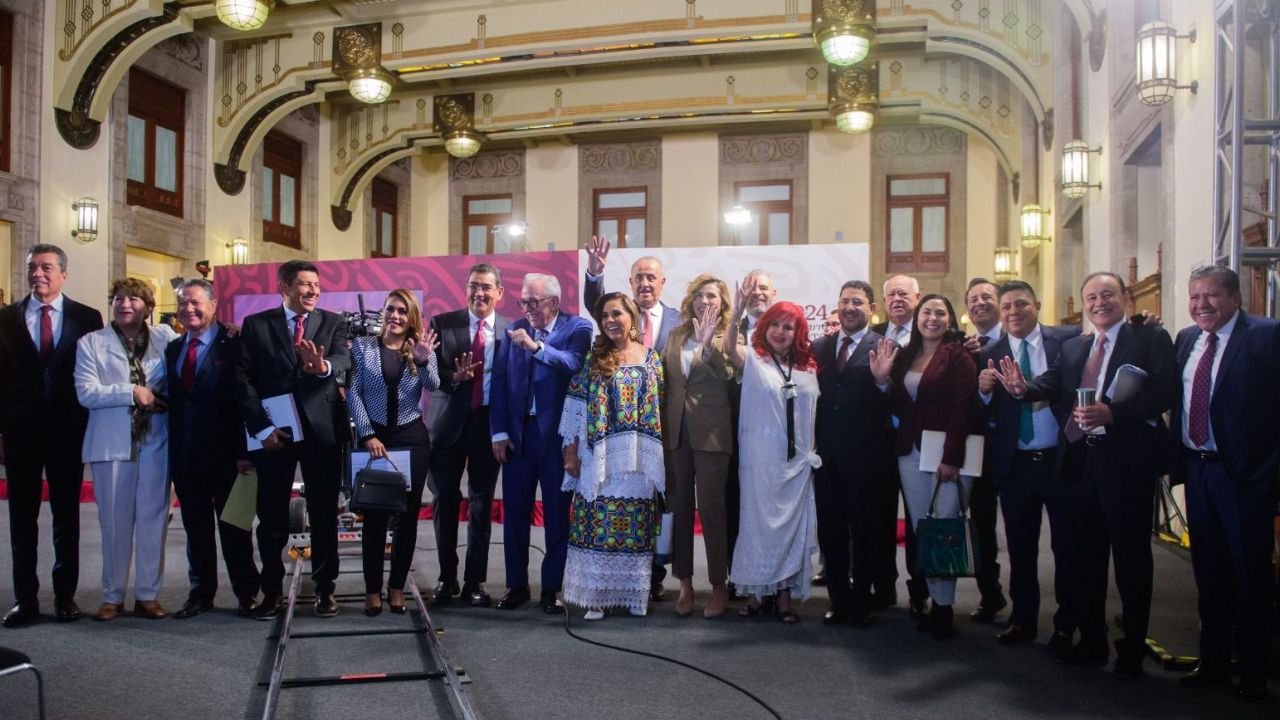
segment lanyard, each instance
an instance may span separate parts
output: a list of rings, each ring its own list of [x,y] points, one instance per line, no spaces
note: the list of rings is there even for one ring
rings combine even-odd
[[[789,362],[785,371],[776,354],[771,351],[770,355],[777,370],[784,381],[782,388],[783,395],[786,401],[787,419],[787,434],[788,450],[787,459],[792,460],[795,455],[795,400],[797,395],[795,383],[792,383],[793,367]]]

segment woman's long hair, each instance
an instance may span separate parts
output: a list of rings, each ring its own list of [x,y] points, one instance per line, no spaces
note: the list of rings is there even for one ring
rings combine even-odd
[[[389,293],[383,304],[384,310],[387,302],[393,298],[398,299],[406,305],[407,311],[407,328],[404,342],[400,350],[400,354],[411,374],[416,376],[416,365],[413,361],[410,339],[416,343],[420,341],[424,333],[424,325],[420,306],[414,295],[408,289],[398,288]],[[385,339],[387,332],[385,317],[379,337],[380,342]]]
[[[894,383],[900,385],[915,359],[921,352],[923,345],[923,338],[920,330],[919,315],[923,306],[931,300],[941,300],[945,305],[949,318],[949,328],[943,335],[942,344],[964,342],[964,335],[959,328],[956,314],[952,304],[944,295],[933,293],[921,298],[913,313],[913,323],[908,344],[896,356],[891,371],[891,378]]]
[[[615,347],[613,342],[605,333],[603,327],[603,311],[606,304],[615,300],[620,301],[624,310],[631,318],[631,338],[635,339],[639,331],[640,311],[633,299],[621,292],[611,292],[600,297],[592,310],[592,316],[600,330],[593,342],[591,349],[591,374],[602,380],[607,380],[616,372],[621,363],[621,352]]]
[[[802,308],[792,302],[782,301],[774,304],[758,320],[755,331],[751,339],[751,344],[757,354],[762,357],[770,357],[772,350],[767,341],[767,330],[775,322],[791,321],[795,326],[795,333],[789,353],[794,367],[805,370],[815,367],[808,330],[808,321]]]
[[[721,303],[720,314],[715,333],[723,333],[727,328],[730,321],[732,308],[727,285],[724,281],[712,275],[704,273],[697,276],[688,284],[685,296],[681,304],[681,315],[683,322],[679,329],[687,330],[691,335],[694,329],[694,316],[693,305],[696,293],[700,291],[704,285],[713,284],[720,298]]]

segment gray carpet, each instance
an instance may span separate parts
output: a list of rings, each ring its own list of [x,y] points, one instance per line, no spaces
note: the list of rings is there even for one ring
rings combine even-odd
[[[998,627],[973,625],[966,620],[978,597],[972,582],[960,582],[956,638],[941,644],[914,630],[903,606],[882,612],[869,629],[823,628],[824,591],[802,606],[796,627],[761,619],[676,617],[671,600],[653,605],[650,617],[613,616],[594,624],[571,615],[571,629],[590,638],[676,658],[717,673],[753,692],[787,718],[963,719],[968,718],[1275,718],[1280,705],[1275,698],[1256,706],[1238,702],[1227,687],[1192,692],[1176,686],[1176,675],[1147,662],[1148,678],[1123,683],[1104,670],[1060,667],[1042,645],[1006,649],[992,639]],[[217,610],[194,619],[150,621],[127,617],[108,623],[57,624],[48,619],[21,630],[0,630],[0,644],[26,651],[46,673],[50,718],[218,720],[260,716],[264,693],[256,685],[269,672],[272,625],[237,618],[225,579]],[[771,717],[761,706],[711,678],[671,664],[583,644],[565,634],[563,619],[547,616],[532,604],[512,613],[454,605],[431,612],[454,662],[465,669],[471,702],[482,718],[734,718],[740,720]],[[284,689],[277,718],[451,717],[447,696],[440,681]],[[286,673],[291,676],[422,670],[417,638],[406,635],[353,639],[305,639],[292,642]],[[1188,559],[1179,551],[1157,546],[1152,634],[1175,655],[1196,654],[1195,588]],[[95,506],[82,505],[82,571],[78,601],[86,612],[96,611],[101,560]],[[412,626],[407,616],[363,617],[358,603],[344,603],[339,618],[321,621],[304,608],[294,625],[298,631]],[[162,603],[172,612],[186,596],[185,537],[177,518],[170,528]],[[34,680],[21,676],[0,678],[0,719],[35,718]],[[49,521],[47,508],[41,524],[42,610],[51,613]],[[419,550],[413,575],[427,593],[437,577],[435,552]],[[344,560],[339,593],[362,593],[358,559]],[[502,595],[502,547],[494,545],[490,554],[490,592]],[[12,595],[9,552],[0,552],[0,600],[7,609]],[[697,582],[700,603],[705,602],[707,587],[699,542]],[[1041,582],[1051,587],[1047,536],[1042,553]],[[429,522],[420,525],[419,548],[433,548]],[[8,539],[7,507],[0,501],[0,538]],[[542,556],[533,552],[532,577]],[[1120,612],[1113,590],[1110,612]],[[1046,612],[1041,628],[1052,627]]]

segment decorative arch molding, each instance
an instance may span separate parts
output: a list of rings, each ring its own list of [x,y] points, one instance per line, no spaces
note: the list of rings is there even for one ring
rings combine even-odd
[[[964,133],[969,137],[979,140],[991,149],[1003,169],[1010,178],[1020,175],[1019,166],[1009,152],[992,133],[972,118],[953,110],[919,101],[882,104],[881,110],[888,117],[892,117],[895,122],[915,120],[922,125],[937,125],[949,127]]]
[[[364,189],[382,169],[403,158],[415,156],[432,146],[437,146],[441,144],[438,139],[422,138],[404,138],[401,142],[408,142],[408,147],[403,146],[384,148],[365,159],[361,164],[350,171],[345,179],[337,184],[336,202],[330,207],[332,221],[336,229],[344,232],[349,229],[352,222],[351,199],[360,195]]]
[[[1046,105],[1029,72],[1030,68],[1024,63],[1009,57],[991,45],[961,36],[933,36],[926,41],[926,53],[960,55],[988,66],[1008,79],[1019,91],[1033,112],[1038,122],[1043,120],[1049,109]]]
[[[225,162],[215,162],[214,167],[215,178],[220,188],[229,195],[236,195],[243,189],[246,177],[245,170],[241,168],[241,161],[252,156],[268,132],[285,116],[294,110],[323,101],[323,93],[314,81],[306,81],[301,89],[278,96],[248,117],[237,134],[233,136]]]

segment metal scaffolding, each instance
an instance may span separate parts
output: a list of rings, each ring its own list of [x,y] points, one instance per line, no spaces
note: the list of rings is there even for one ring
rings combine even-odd
[[[1280,113],[1280,0],[1219,0],[1216,6],[1215,41],[1215,88],[1214,257],[1217,263],[1227,265],[1238,272],[1249,266],[1266,266],[1266,309],[1261,314],[1280,316],[1276,298],[1280,289]],[[1268,190],[1264,207],[1245,203],[1243,188],[1245,171],[1244,152],[1245,146],[1265,146],[1267,154],[1266,173]],[[1249,38],[1263,38],[1260,82],[1246,76],[1246,43]],[[1243,241],[1246,214],[1266,222],[1265,246],[1245,247]],[[1266,96],[1266,118],[1247,118],[1243,109],[1249,87],[1262,88]]]

